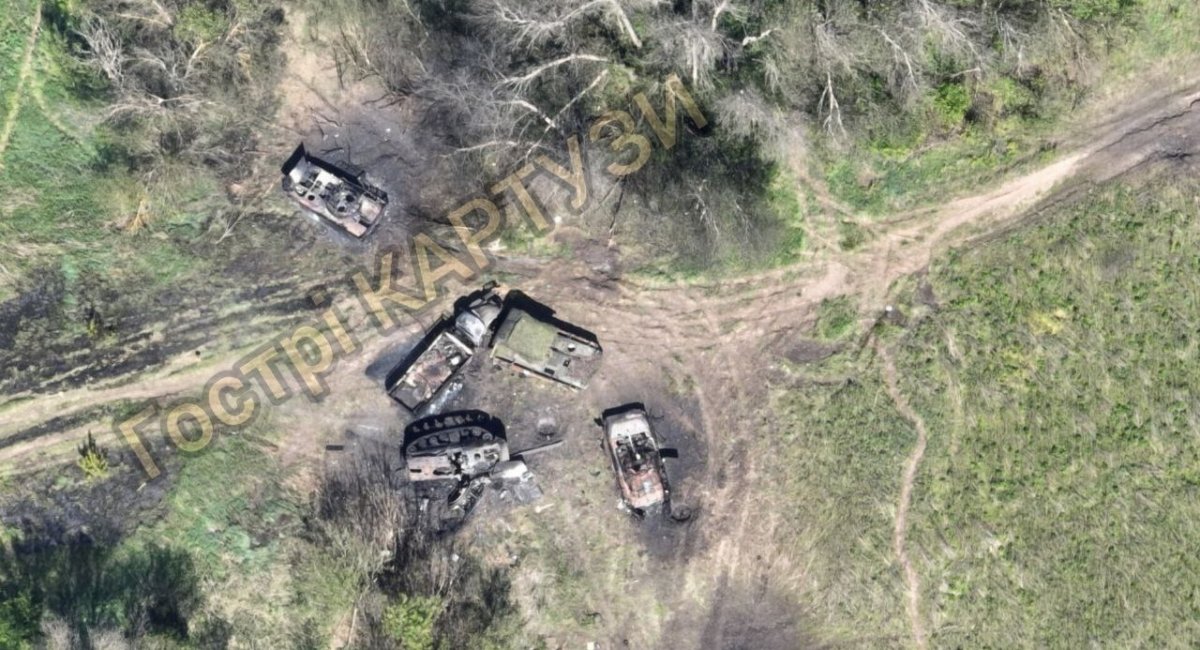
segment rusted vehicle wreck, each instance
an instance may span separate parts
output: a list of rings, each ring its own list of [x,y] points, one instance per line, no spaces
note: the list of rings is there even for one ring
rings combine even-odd
[[[364,238],[378,224],[386,209],[388,202],[387,194],[366,181],[364,172],[352,169],[348,165],[338,164],[310,155],[301,143],[281,167],[283,188],[286,194],[303,208],[356,238]]]
[[[636,403],[605,411],[600,421],[604,429],[604,444],[612,462],[623,504],[638,517],[651,513],[670,513],[670,490],[663,460],[663,452],[644,406]]]
[[[490,334],[492,324],[501,311],[501,301],[495,290],[495,283],[489,283],[481,289],[458,300],[452,313],[442,317],[401,363],[389,373],[385,385],[388,394],[411,412],[419,414],[432,402],[453,388],[457,378],[480,346],[485,344]]]
[[[410,411],[418,415],[437,411],[440,403],[461,385],[459,377],[480,348],[490,345],[492,358],[576,389],[584,388],[599,367],[602,351],[594,336],[584,330],[553,317],[550,309],[515,291],[502,295],[495,282],[490,282],[480,289],[457,300],[451,313],[442,317],[405,358],[387,376],[385,387],[390,396]]]

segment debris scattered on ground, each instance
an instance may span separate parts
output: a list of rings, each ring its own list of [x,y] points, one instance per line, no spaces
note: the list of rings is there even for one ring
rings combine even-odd
[[[524,459],[562,444],[562,425],[551,412],[538,416],[532,433],[544,442],[518,453],[510,453],[504,425],[497,417],[476,409],[435,414],[449,401],[446,397],[469,378],[472,385],[479,377],[463,373],[480,348],[491,347],[491,358],[581,391],[599,368],[603,350],[592,333],[554,317],[553,310],[518,291],[503,291],[493,282],[478,290],[458,299],[451,313],[444,315],[389,374],[385,386],[390,396],[414,414],[424,416],[406,427],[402,451],[408,479],[427,508],[445,509],[441,519],[446,529],[462,522],[477,505],[490,484],[504,503],[523,504],[539,500],[543,494]],[[661,448],[645,406],[636,402],[605,411],[600,421],[604,428],[604,448],[614,468],[623,507],[640,519],[649,514],[666,515],[680,522],[691,517],[687,507],[672,513],[664,458],[672,457],[673,450]]]
[[[444,528],[460,522],[470,514],[490,484],[503,499],[520,505],[541,499],[542,493],[524,460],[510,456],[504,424],[497,418],[482,411],[470,410],[426,417],[411,423],[404,431],[403,452],[408,478],[415,488],[417,497],[447,508],[442,520]]]

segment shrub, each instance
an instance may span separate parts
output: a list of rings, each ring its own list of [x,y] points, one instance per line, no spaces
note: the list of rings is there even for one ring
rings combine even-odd
[[[383,628],[392,639],[401,643],[406,650],[431,650],[434,645],[434,625],[444,606],[438,597],[411,596],[402,594],[385,609],[382,619]]]
[[[836,340],[853,331],[857,316],[857,312],[854,303],[847,297],[840,297],[833,299],[827,299],[822,301],[816,329],[819,337],[826,340]]]
[[[195,43],[209,43],[220,37],[225,31],[227,27],[227,22],[224,17],[200,4],[189,4],[180,11],[173,29],[177,37],[183,40]]]
[[[83,471],[87,479],[101,478],[107,475],[109,470],[109,465],[107,457],[107,450],[97,444],[90,430],[85,440],[77,449],[80,456],[76,463]]]
[[[960,83],[943,83],[937,89],[933,101],[935,111],[940,122],[945,126],[951,128],[955,127],[962,123],[971,102],[970,92]]]

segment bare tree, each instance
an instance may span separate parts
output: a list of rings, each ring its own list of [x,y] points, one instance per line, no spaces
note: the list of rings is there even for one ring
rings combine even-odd
[[[665,69],[681,70],[686,74],[691,85],[703,91],[709,90],[714,87],[713,79],[718,64],[733,51],[729,39],[721,33],[710,28],[710,23],[687,19],[677,18],[669,21],[664,21],[657,31],[657,38],[659,45],[659,66]]]
[[[845,39],[840,37],[838,25],[831,16],[822,21],[814,24],[812,29],[814,48],[819,66],[823,73],[824,83],[817,107],[818,113],[825,131],[831,135],[845,135],[845,131],[835,78],[855,76],[854,54]]]
[[[627,9],[617,0],[591,0],[575,5],[552,2],[533,3],[508,0],[483,0],[476,6],[475,11],[481,23],[490,28],[497,28],[508,32],[519,47],[528,48],[540,46],[553,38],[559,38],[566,34],[585,18],[591,16],[602,16],[610,19],[635,48],[642,48],[642,42],[629,19]]]
[[[94,68],[101,72],[113,87],[120,88],[125,86],[124,69],[126,56],[119,39],[105,20],[94,14],[84,16],[78,32],[88,45],[91,55],[87,62]]]

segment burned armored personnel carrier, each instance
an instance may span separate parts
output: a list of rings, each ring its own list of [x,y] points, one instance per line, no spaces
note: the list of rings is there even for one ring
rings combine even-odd
[[[492,344],[492,358],[505,362],[577,389],[584,388],[598,369],[602,352],[597,342],[569,324],[514,303],[508,309],[496,329]]]
[[[670,492],[663,460],[663,452],[651,425],[648,414],[641,404],[632,404],[605,411],[601,420],[604,429],[604,444],[612,462],[623,502],[635,515],[640,516],[650,512],[669,512],[669,502]]]
[[[448,509],[443,520],[463,519],[475,506],[487,486],[492,485],[510,495],[518,504],[540,499],[541,493],[523,460],[511,458],[503,425],[500,420],[482,411],[472,410],[428,417],[409,424],[404,431],[403,453],[409,481],[417,487],[419,496],[444,504]]]
[[[281,168],[283,189],[288,196],[302,207],[334,226],[357,238],[363,238],[378,224],[388,204],[388,197],[386,193],[366,182],[364,173],[344,165],[336,164],[310,155],[301,143]]]
[[[390,396],[413,413],[419,413],[453,387],[459,375],[473,356],[477,348],[485,343],[492,324],[501,311],[501,301],[495,290],[495,283],[489,283],[479,290],[456,301],[453,312],[439,320],[406,358],[389,373],[384,385]]]

